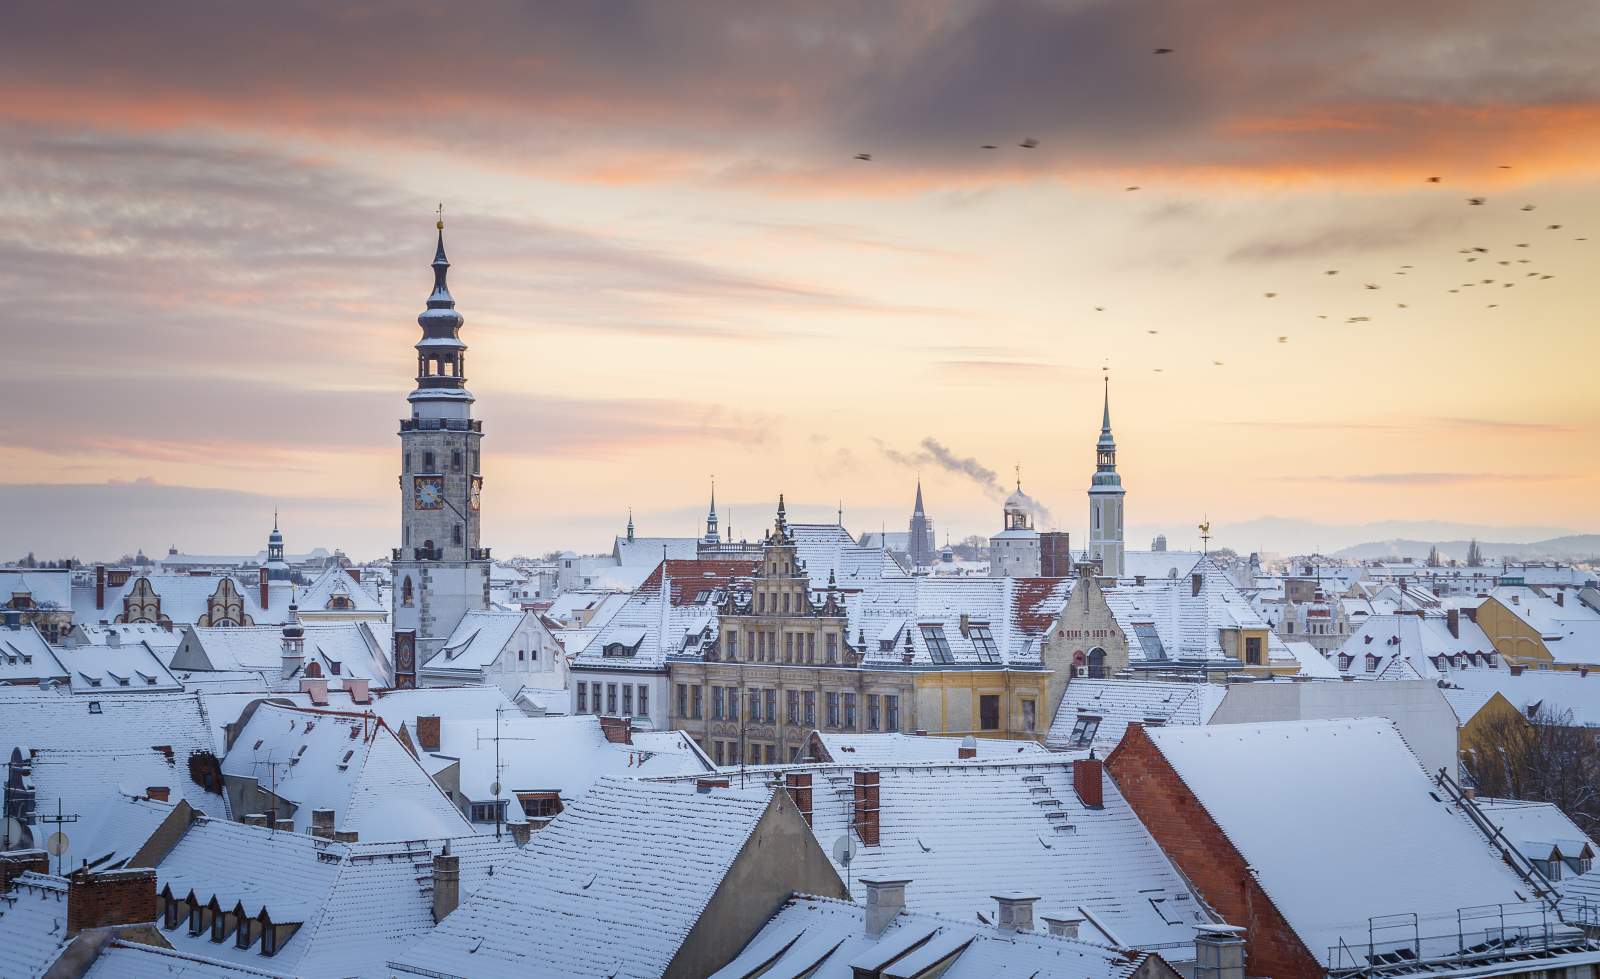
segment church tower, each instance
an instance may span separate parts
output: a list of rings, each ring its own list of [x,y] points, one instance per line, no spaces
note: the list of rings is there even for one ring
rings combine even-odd
[[[1124,502],[1125,492],[1116,468],[1116,449],[1109,417],[1109,377],[1105,381],[1105,396],[1102,429],[1098,440],[1096,470],[1089,489],[1089,534],[1088,557],[1101,563],[1101,575],[1108,577],[1122,577],[1124,570]]]
[[[909,561],[913,569],[931,566],[935,559],[935,540],[933,523],[925,514],[920,477],[917,482],[914,509],[909,521],[907,551]]]
[[[480,545],[482,423],[471,418],[472,395],[465,387],[464,359],[467,346],[458,338],[463,321],[447,285],[448,262],[444,249],[441,218],[434,261],[434,287],[418,320],[423,335],[417,344],[417,385],[408,397],[411,417],[400,420],[402,545],[393,554],[394,661],[397,687],[416,686],[416,667],[439,649],[467,611],[489,607],[490,550]]]
[[[706,530],[700,542],[702,549],[715,549],[720,541],[719,524],[715,500],[715,485],[713,480],[711,487],[710,501],[706,523]]]
[[[283,536],[278,525],[278,515],[275,510],[273,527],[268,539],[266,554],[267,559],[265,566],[271,580],[290,580],[292,576],[291,570],[286,562]]]

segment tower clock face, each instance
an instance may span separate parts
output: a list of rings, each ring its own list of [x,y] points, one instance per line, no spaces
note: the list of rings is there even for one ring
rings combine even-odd
[[[414,505],[417,510],[434,510],[442,508],[444,501],[443,477],[437,476],[417,476],[414,480]]]
[[[473,477],[471,482],[469,502],[470,508],[475,511],[480,510],[481,506],[482,481],[481,477]]]

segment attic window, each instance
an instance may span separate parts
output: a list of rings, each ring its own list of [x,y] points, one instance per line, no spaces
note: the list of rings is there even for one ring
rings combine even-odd
[[[974,624],[969,627],[969,636],[979,661],[986,663],[998,663],[1000,660],[997,646],[994,640],[990,626]]]
[[[1370,673],[1375,672],[1380,658],[1370,653],[1365,657],[1365,670]]]
[[[92,714],[101,714],[102,710],[100,702],[96,701],[90,701],[88,705],[88,711]]]
[[[1080,714],[1076,720],[1069,741],[1069,747],[1081,748],[1090,746],[1096,734],[1102,718],[1092,715]]]
[[[923,638],[933,662],[941,664],[953,663],[954,661],[948,641],[940,624],[933,624],[920,626]]]

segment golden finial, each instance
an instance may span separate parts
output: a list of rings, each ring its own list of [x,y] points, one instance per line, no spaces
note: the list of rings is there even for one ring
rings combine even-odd
[[[438,218],[436,224],[436,228],[442,231],[444,224],[442,217],[443,206],[442,202],[438,204],[436,211]]]

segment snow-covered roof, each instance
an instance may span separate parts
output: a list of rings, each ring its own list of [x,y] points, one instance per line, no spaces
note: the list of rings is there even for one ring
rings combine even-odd
[[[70,862],[76,866],[86,859],[90,864],[111,863],[132,855],[170,810],[170,804],[136,800],[153,787],[167,787],[172,805],[183,800],[199,811],[224,819],[231,814],[220,791],[208,792],[193,780],[187,759],[151,748],[129,749],[118,751],[46,749],[34,753],[26,783],[33,789],[35,812],[54,815],[58,807],[63,813],[79,816],[77,823],[67,829],[71,844]]]
[[[699,539],[692,537],[637,537],[630,539],[619,536],[614,539],[613,557],[624,567],[639,567],[647,570],[657,565],[663,560],[695,560],[698,554]]]
[[[114,940],[102,949],[87,971],[82,974],[82,979],[127,979],[131,977],[180,977],[184,979],[290,979],[289,974],[249,964],[222,961],[215,958],[128,941]]]
[[[386,722],[396,733],[404,727],[414,732],[416,718],[420,716],[437,716],[446,721],[481,719],[493,722],[496,710],[504,710],[507,718],[519,717],[523,714],[496,684],[464,684],[455,686],[423,687],[401,690],[387,690],[378,694],[368,709]]]
[[[62,644],[69,647],[77,644],[106,645],[125,645],[135,643],[143,643],[154,651],[163,664],[170,664],[174,651],[181,641],[183,634],[180,630],[170,629],[151,623],[116,623],[92,624],[76,623]]]
[[[170,747],[182,764],[195,752],[220,753],[201,695],[190,693],[135,693],[109,692],[105,695],[81,696],[70,694],[63,687],[53,691],[34,688],[0,688],[0,757],[8,757],[11,749],[62,749],[113,753],[162,746]]]
[[[697,792],[693,782],[651,783],[604,777],[585,796],[536,834],[522,852],[411,949],[390,957],[389,968],[408,973],[496,979],[540,975],[611,977],[659,977],[667,969],[769,806],[781,803],[770,790]]]
[[[1128,637],[1129,657],[1131,663],[1155,663],[1165,661],[1229,660],[1234,658],[1221,642],[1222,630],[1259,630],[1266,633],[1268,661],[1291,660],[1292,656],[1240,590],[1210,560],[1202,560],[1181,578],[1151,577],[1142,585],[1119,579],[1115,587],[1103,588],[1104,598],[1122,633]],[[1200,575],[1199,592],[1194,592],[1193,575]]]
[[[908,577],[903,568],[881,547],[860,545],[843,527],[836,524],[789,523],[787,528],[795,546],[795,557],[808,575],[812,588],[819,589],[825,587],[831,573],[840,587],[866,586],[875,579]]]
[[[292,815],[297,832],[308,832],[313,809],[334,809],[337,829],[358,832],[363,840],[393,840],[460,835],[471,831],[470,824],[387,727],[376,717],[350,713],[306,710],[262,702],[251,715],[221,763],[224,776],[251,779],[297,807]]]
[[[880,844],[858,846],[849,873],[854,899],[865,900],[863,878],[906,879],[908,907],[965,921],[994,912],[993,895],[1017,890],[1039,896],[1038,915],[1083,908],[1114,942],[1130,947],[1191,944],[1195,922],[1205,919],[1200,904],[1108,776],[1103,781],[1103,809],[1085,808],[1073,788],[1072,757],[1051,753],[1004,760],[869,766],[879,774]],[[784,769],[813,774],[813,833],[832,860],[834,842],[852,832],[853,796],[850,789],[857,765],[798,765]]]
[[[1207,724],[1228,691],[1224,685],[1201,682],[1174,682],[1132,679],[1097,679],[1075,678],[1070,681],[1056,710],[1045,742],[1052,750],[1098,749],[1102,755],[1120,742],[1129,723],[1199,726]],[[1089,719],[1082,727],[1078,726],[1081,716]]]
[[[689,643],[698,649],[700,645],[715,638],[715,602],[730,586],[748,579],[758,565],[754,560],[671,560],[659,564],[577,657],[576,664],[587,668],[664,669],[667,656],[681,654]],[[616,644],[633,652],[629,655],[606,657],[605,647]],[[663,601],[663,571],[669,584],[670,600]],[[712,616],[709,636],[703,631],[707,616]],[[697,623],[701,631],[688,631]]]
[[[367,679],[375,686],[392,686],[393,678],[388,653],[392,640],[388,625],[377,621],[310,623],[304,624],[304,666],[317,661],[325,678],[355,677]],[[284,631],[280,625],[234,628],[190,628],[171,662],[172,670],[258,671],[275,681],[281,679]],[[295,687],[302,673],[286,680]]]
[[[1128,550],[1123,554],[1123,569],[1121,578],[1132,579],[1142,576],[1149,580],[1186,578],[1195,568],[1203,556],[1200,552]]]
[[[1439,794],[1391,721],[1378,718],[1145,729],[1149,738],[1251,868],[1260,886],[1312,955],[1326,963],[1331,947],[1367,945],[1369,919],[1385,915],[1416,915],[1425,946],[1428,938],[1448,934],[1449,951],[1456,951],[1459,908],[1499,904],[1522,905],[1532,894],[1466,816]],[[1358,846],[1343,846],[1332,859],[1326,842],[1347,834],[1350,826],[1370,826]]]
[[[1341,674],[1364,678],[1392,676],[1391,665],[1397,660],[1407,660],[1419,677],[1437,679],[1463,669],[1502,669],[1502,664],[1493,643],[1476,623],[1462,614],[1457,620],[1458,635],[1452,635],[1446,614],[1387,613],[1372,615],[1356,627],[1329,661],[1339,664],[1343,655],[1349,662],[1337,667]]]
[[[455,671],[475,673],[491,666],[524,627],[543,629],[536,616],[520,611],[468,610],[444,644],[423,666],[428,671]]]
[[[214,897],[224,909],[240,904],[252,915],[264,909],[275,923],[301,924],[271,959],[264,959],[258,949],[239,950],[233,941],[211,943],[209,931],[191,937],[185,921],[162,935],[179,950],[241,964],[267,965],[304,979],[328,979],[371,974],[381,963],[433,929],[431,860],[446,847],[458,857],[462,898],[479,889],[519,853],[510,837],[477,836],[429,837],[390,843],[336,843],[301,833],[289,833],[205,818],[194,824],[156,866],[159,887],[182,899],[192,892],[203,905]]]
[[[1600,854],[1600,847],[1554,803],[1481,797],[1476,800],[1479,810],[1504,831],[1507,838],[1526,856],[1534,860],[1549,860],[1553,855],[1565,860],[1593,859]]]
[[[330,565],[312,583],[301,590],[296,600],[299,610],[305,613],[313,613],[325,610],[371,612],[386,612],[387,608],[364,584],[355,580],[344,568],[337,565]]]
[[[35,608],[70,610],[72,606],[72,572],[67,569],[0,569],[0,605],[5,605],[18,595],[27,595]]]
[[[17,877],[12,883],[12,888],[0,897],[0,976],[32,978],[44,976],[66,948],[67,882],[61,877],[28,872]]]
[[[1441,687],[1441,692],[1457,717],[1458,724],[1465,725],[1495,696],[1497,691],[1490,689],[1465,689],[1451,685]]]
[[[805,976],[809,979],[849,979],[864,973],[900,976],[925,974],[924,970],[951,957],[948,965],[938,968],[939,979],[984,979],[1059,976],[1075,979],[1131,979],[1147,967],[1148,954],[1134,955],[1098,943],[1038,934],[1008,932],[965,918],[961,920],[918,912],[913,906],[895,918],[879,935],[869,936],[865,929],[865,909],[861,904],[797,894],[788,901],[730,964],[712,975],[712,979],[749,979],[760,976]],[[992,908],[987,918],[997,920]]]
[[[861,766],[957,760],[966,739],[957,737],[908,735],[897,733],[836,733],[817,730],[812,732],[807,742],[808,749],[815,751],[820,748],[822,755],[810,760],[836,762]],[[1048,750],[1035,740],[974,739],[971,747],[978,759],[996,760],[1045,754]]]
[[[574,621],[581,616],[586,616],[585,628],[597,629],[604,626],[611,616],[627,602],[629,595],[624,592],[575,589],[563,591],[557,595],[545,614],[558,622]]]
[[[1037,668],[1041,665],[1040,643],[1064,606],[1073,585],[1072,579],[996,577],[915,577],[879,579],[863,586],[860,593],[844,595],[851,644],[867,643],[863,667],[908,665],[924,668],[941,665]],[[929,646],[930,629],[944,638],[949,654],[936,656]],[[910,665],[904,661],[908,637],[912,655]]]
[[[1572,724],[1580,726],[1600,727],[1600,677],[1586,677],[1576,670],[1527,670],[1515,675],[1508,669],[1495,670],[1453,670],[1447,679],[1449,685],[1471,691],[1499,691],[1516,708],[1526,713],[1542,707],[1550,718],[1556,718],[1570,711]]]
[[[288,608],[294,595],[294,586],[288,581],[276,580],[269,583],[268,609],[261,608],[258,577],[249,573],[241,575],[171,574],[152,573],[143,575],[131,575],[123,585],[105,588],[104,608],[95,608],[96,588],[94,583],[74,585],[72,601],[75,622],[91,623],[109,622],[123,614],[125,598],[137,587],[139,582],[147,579],[160,600],[161,616],[179,625],[196,623],[207,614],[208,603],[225,579],[231,580],[242,604],[244,614],[257,626],[283,623],[288,617]]]
[[[167,668],[154,650],[141,641],[114,646],[85,644],[54,649],[56,658],[66,670],[73,692],[86,694],[113,689],[152,691],[180,691],[183,686]],[[0,649],[4,644],[4,635],[0,633]]]
[[[69,676],[65,666],[57,656],[56,652],[32,624],[13,627],[0,626],[0,684],[30,684],[49,679],[63,680]]]
[[[1507,585],[1498,587],[1491,592],[1491,597],[1539,633],[1549,654],[1559,663],[1600,664],[1600,612],[1586,604],[1580,598],[1580,589],[1574,587]]]

